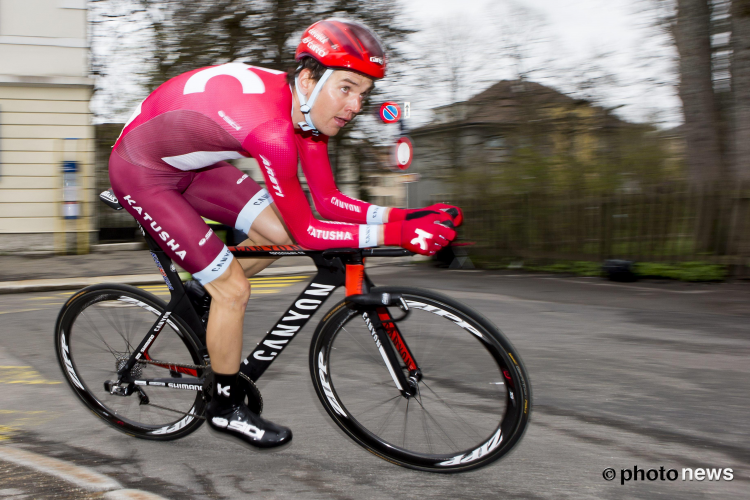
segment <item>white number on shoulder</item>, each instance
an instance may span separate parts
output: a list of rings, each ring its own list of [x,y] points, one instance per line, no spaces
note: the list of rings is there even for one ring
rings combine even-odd
[[[261,94],[265,92],[265,87],[262,80],[254,71],[260,70],[274,74],[279,74],[284,73],[279,71],[256,67],[247,65],[243,63],[228,63],[222,65],[206,69],[193,74],[186,83],[184,89],[183,94],[200,93],[205,91],[208,81],[213,77],[222,75],[234,77],[241,83],[243,94]]]

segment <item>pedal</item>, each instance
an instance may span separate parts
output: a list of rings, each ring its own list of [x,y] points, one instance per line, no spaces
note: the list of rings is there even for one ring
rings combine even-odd
[[[132,394],[133,390],[134,384],[128,384],[124,385],[119,383],[115,381],[104,381],[104,389],[112,395],[123,396],[128,396]]]

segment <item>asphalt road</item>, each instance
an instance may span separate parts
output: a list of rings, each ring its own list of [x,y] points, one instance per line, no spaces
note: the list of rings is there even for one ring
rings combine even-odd
[[[0,296],[0,447],[11,446],[84,466],[118,480],[121,485],[172,498],[378,499],[463,498],[593,498],[747,498],[750,487],[750,326],[750,286],[727,284],[642,283],[623,285],[592,279],[476,271],[444,271],[421,266],[379,267],[370,273],[377,284],[418,286],[443,291],[483,313],[502,329],[522,355],[531,378],[534,395],[531,424],[523,440],[508,457],[483,470],[448,476],[410,471],[384,462],[347,440],[326,417],[311,387],[307,360],[314,319],[258,383],[265,400],[264,416],[294,429],[294,444],[278,453],[258,453],[214,438],[204,427],[182,440],[164,443],[141,441],[114,431],[84,408],[65,384],[53,353],[52,329],[58,310],[70,291]],[[90,498],[81,491],[38,473],[0,460],[0,498]],[[257,288],[248,308],[245,324],[245,351],[249,350],[301,290],[302,281]],[[632,480],[621,485],[622,470],[673,468],[679,472],[678,480]],[[683,469],[732,468],[733,480],[682,480]],[[603,479],[603,469],[612,467],[617,477],[612,482]]]

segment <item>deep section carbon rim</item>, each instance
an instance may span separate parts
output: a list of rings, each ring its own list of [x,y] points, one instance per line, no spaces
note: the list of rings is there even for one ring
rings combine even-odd
[[[436,294],[421,291],[420,295],[403,293],[410,310],[406,314],[397,307],[388,308],[423,373],[417,396],[406,398],[397,390],[361,312],[341,307],[322,324],[313,344],[314,381],[321,400],[331,416],[357,442],[379,455],[408,467],[434,471],[453,472],[479,467],[495,460],[511,449],[520,437],[528,420],[528,384],[524,370],[510,344],[495,327],[475,313],[465,312],[465,306]],[[376,289],[398,294],[398,288],[383,287]]]
[[[112,395],[105,389],[104,382],[117,380],[117,372],[148,332],[165,307],[163,303],[151,295],[131,287],[112,286],[108,288],[90,289],[75,296],[65,305],[59,317],[56,332],[56,348],[63,373],[72,388],[85,404],[99,416],[119,430],[142,438],[163,440],[181,437],[196,429],[201,423],[205,403],[201,391],[171,388],[167,382],[162,386],[137,386],[132,394],[127,396]],[[149,359],[160,362],[139,363],[130,371],[134,379],[166,379],[179,387],[182,381],[203,377],[205,370],[185,367],[203,365],[196,346],[182,323],[175,317],[169,319],[159,335],[148,348]]]

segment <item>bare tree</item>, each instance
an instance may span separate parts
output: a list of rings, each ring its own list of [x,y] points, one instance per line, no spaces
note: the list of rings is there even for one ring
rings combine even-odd
[[[734,177],[740,180],[750,180],[750,0],[733,0],[731,14],[731,37],[732,59],[731,66],[733,115],[731,119],[733,131],[732,146],[732,164]]]
[[[547,22],[541,13],[515,0],[505,0],[507,1],[493,5],[492,15],[493,33],[493,40],[497,40],[496,48],[492,55],[509,63],[515,78],[519,80],[527,80],[533,78],[545,64],[536,64],[545,60],[539,57],[538,49],[548,40]]]

